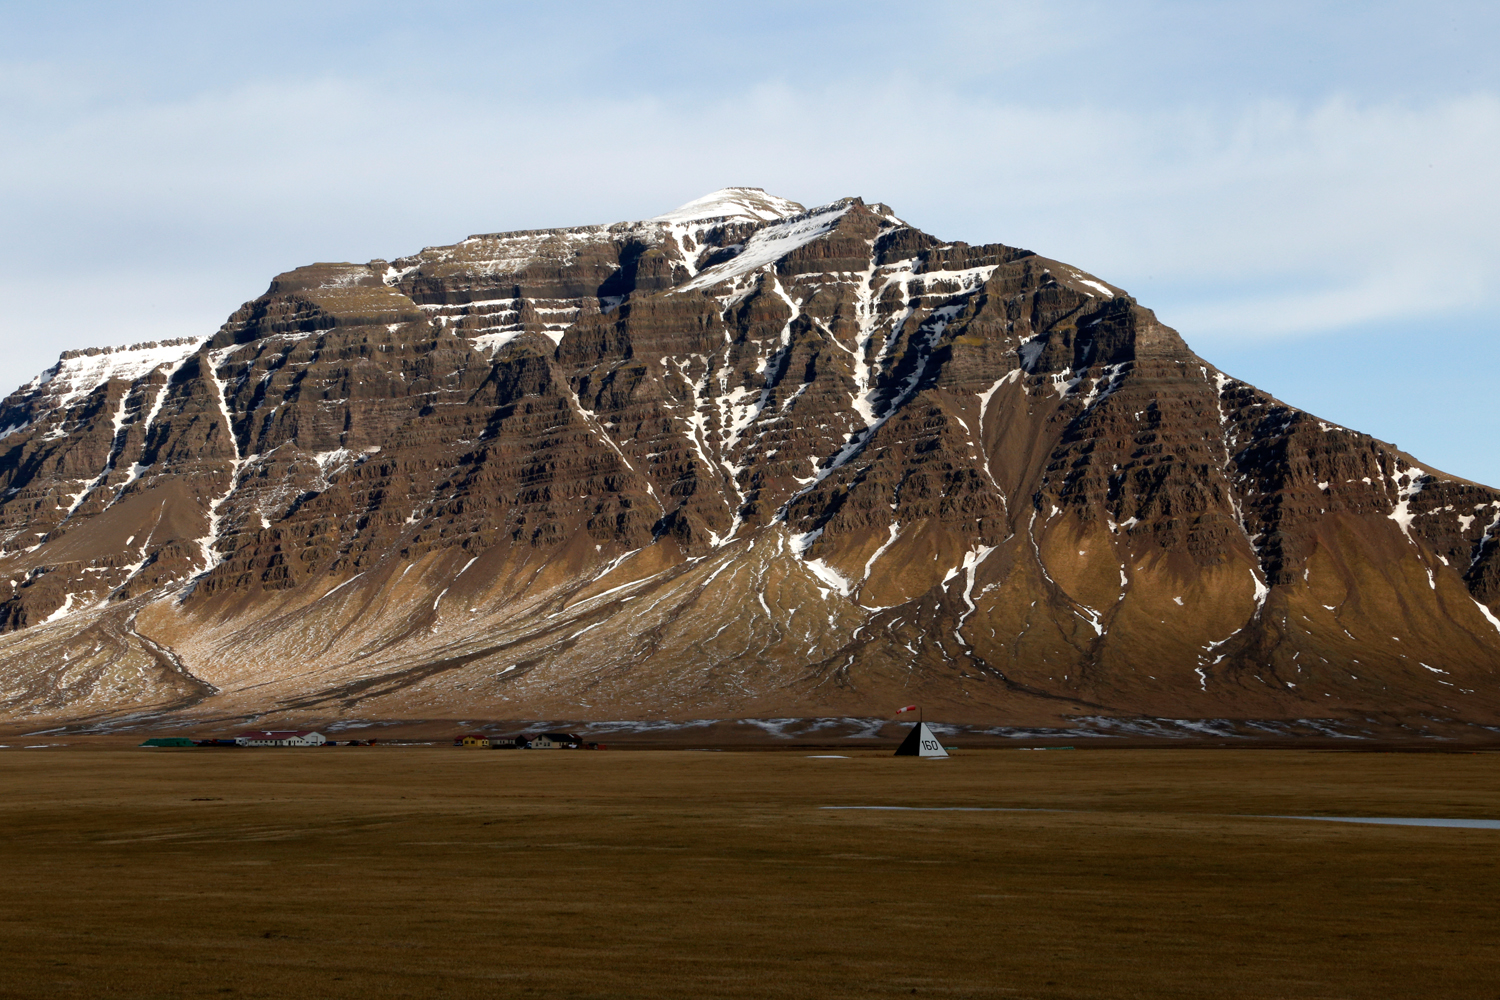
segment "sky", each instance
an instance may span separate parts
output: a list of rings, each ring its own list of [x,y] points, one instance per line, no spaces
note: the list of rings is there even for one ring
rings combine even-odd
[[[1487,391],[1500,364],[1500,72],[1500,4],[1426,2],[969,2],[531,3],[25,3],[0,0],[0,393],[24,383],[68,349],[209,334],[279,273],[309,262],[390,258],[480,232],[649,218],[724,185],[754,185],[811,206],[853,194],[889,205],[906,221],[944,239],[1023,246],[1123,286],[1213,364],[1307,411],[1397,444],[1433,468],[1500,486],[1500,412]]]

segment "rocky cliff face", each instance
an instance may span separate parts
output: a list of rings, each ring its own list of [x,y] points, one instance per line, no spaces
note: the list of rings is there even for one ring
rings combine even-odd
[[[1500,725],[1499,491],[1433,471],[1390,445],[1303,413],[1216,369],[1118,287],[1018,247],[945,243],[908,226],[884,206],[851,198],[811,210],[753,189],[727,189],[648,222],[480,236],[389,262],[317,264],[286,273],[206,339],[72,353],[0,404],[0,712],[10,719],[117,719],[141,713],[383,718],[662,718],[879,715],[918,699],[952,720],[1027,726],[1096,717],[1365,720],[1378,725]]]

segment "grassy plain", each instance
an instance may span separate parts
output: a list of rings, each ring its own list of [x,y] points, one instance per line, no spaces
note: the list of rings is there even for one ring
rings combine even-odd
[[[1253,817],[1292,814],[1500,817],[1500,755],[1197,750],[972,751],[934,762],[854,750],[847,759],[814,759],[803,752],[504,752],[378,747],[311,750],[0,750],[0,996],[17,997],[797,998],[958,997],[1115,998],[1500,998],[1500,831],[1364,826]],[[822,805],[878,805],[1046,808],[1038,812],[833,811]]]

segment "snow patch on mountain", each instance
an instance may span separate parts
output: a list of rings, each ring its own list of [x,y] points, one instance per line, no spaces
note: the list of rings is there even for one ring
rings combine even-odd
[[[1398,500],[1388,518],[1395,521],[1409,541],[1415,542],[1412,538],[1410,528],[1415,515],[1410,509],[1410,500],[1424,488],[1428,478],[1424,469],[1413,467],[1393,473],[1391,477],[1397,489]]]
[[[200,348],[207,338],[197,338],[149,343],[120,348],[65,353],[54,367],[44,372],[21,390],[25,393],[46,387],[57,408],[63,408],[88,395],[113,378],[132,383],[164,365],[177,367]]]
[[[703,271],[690,281],[680,286],[676,291],[686,291],[708,287],[773,264],[791,252],[829,233],[854,203],[849,200],[842,200],[767,226],[753,234],[745,243],[737,256],[730,260]]]
[[[756,223],[786,219],[804,212],[804,207],[798,203],[769,194],[760,188],[746,187],[728,187],[710,193],[687,203],[672,211],[647,221],[681,224],[714,220],[742,220]]]

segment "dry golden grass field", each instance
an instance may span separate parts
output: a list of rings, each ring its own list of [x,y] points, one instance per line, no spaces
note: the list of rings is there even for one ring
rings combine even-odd
[[[979,750],[932,762],[855,749],[843,760],[792,752],[496,752],[381,746],[298,750],[0,749],[0,995],[10,997],[717,998],[1039,997],[1100,998],[1500,998],[1500,831],[1353,825],[1266,818],[1269,814],[1500,817],[1500,754],[1390,754],[1257,750]],[[1040,808],[1037,812],[841,811],[822,805],[878,805]]]

